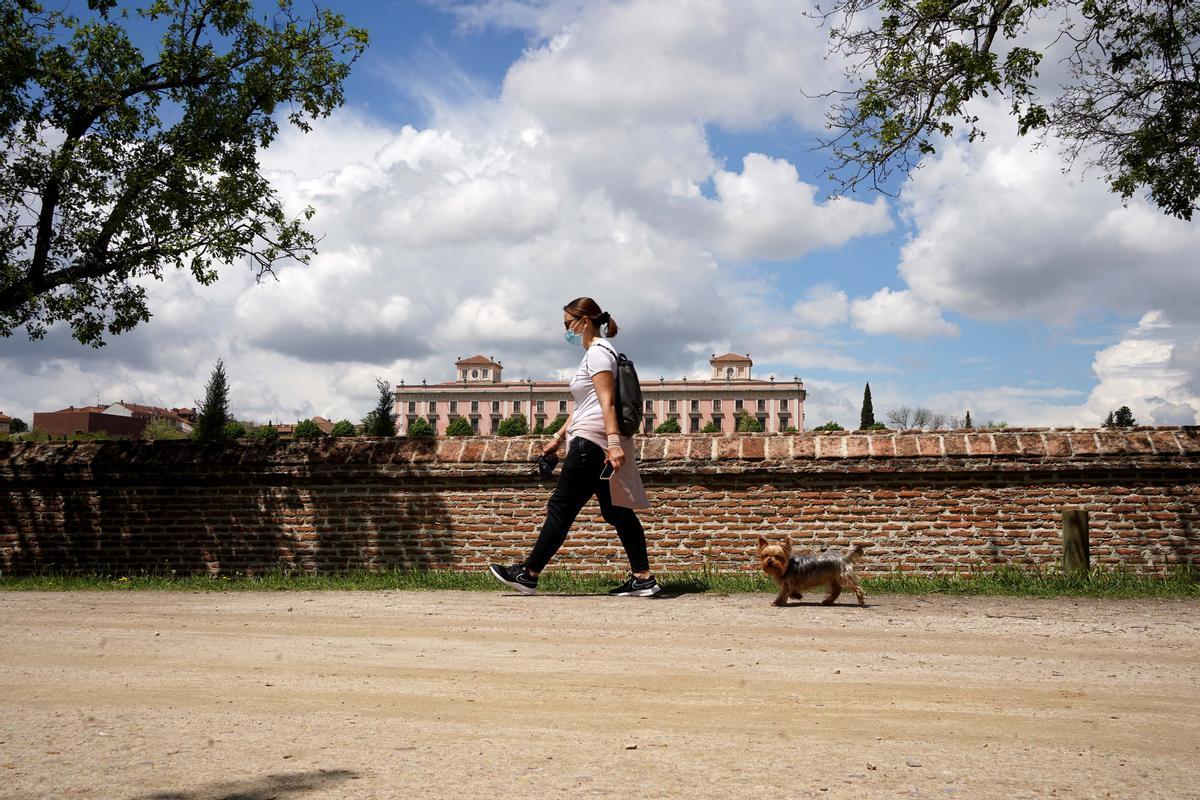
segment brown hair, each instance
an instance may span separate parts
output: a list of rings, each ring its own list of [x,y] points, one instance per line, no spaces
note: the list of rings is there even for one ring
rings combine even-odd
[[[598,332],[601,325],[607,324],[606,338],[614,338],[618,332],[617,322],[606,312],[602,311],[598,304],[591,297],[581,297],[573,300],[562,309],[573,316],[586,318],[595,326]]]

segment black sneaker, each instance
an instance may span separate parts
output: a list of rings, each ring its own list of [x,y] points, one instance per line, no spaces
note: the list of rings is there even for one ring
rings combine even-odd
[[[661,589],[653,575],[645,579],[638,578],[631,574],[628,580],[621,585],[607,592],[611,596],[648,597],[659,593]]]
[[[492,575],[499,581],[523,594],[532,595],[536,593],[538,578],[529,574],[523,565],[514,565],[507,567],[492,563],[489,568]]]

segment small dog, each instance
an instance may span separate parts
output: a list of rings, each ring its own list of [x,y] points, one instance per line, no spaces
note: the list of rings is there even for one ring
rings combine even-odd
[[[853,565],[863,554],[863,546],[857,545],[846,554],[825,553],[815,556],[793,555],[790,537],[783,545],[770,544],[765,537],[759,536],[757,553],[762,570],[773,579],[779,588],[779,593],[773,602],[773,606],[784,606],[789,598],[801,599],[803,590],[824,584],[829,584],[829,594],[822,602],[826,605],[833,604],[844,587],[855,593],[860,606],[865,606],[865,596],[854,575]]]

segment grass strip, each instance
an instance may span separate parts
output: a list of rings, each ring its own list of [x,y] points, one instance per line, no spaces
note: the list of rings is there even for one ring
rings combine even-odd
[[[28,576],[0,576],[0,591],[427,591],[435,590],[502,591],[502,587],[485,571],[430,570],[356,571],[310,575],[279,570],[249,575],[194,576],[150,573],[123,575],[50,573]],[[1200,571],[1180,567],[1163,576],[1141,576],[1128,571],[1093,570],[1090,574],[1071,574],[1006,567],[976,574],[920,575],[899,572],[862,579],[867,594],[1016,596],[1027,597],[1168,598],[1200,598]],[[735,572],[660,573],[659,579],[665,593],[710,593],[727,594],[776,591],[773,583],[762,574]],[[541,592],[572,594],[604,594],[625,577],[617,574],[579,573],[566,570],[550,570],[543,574],[538,587]]]

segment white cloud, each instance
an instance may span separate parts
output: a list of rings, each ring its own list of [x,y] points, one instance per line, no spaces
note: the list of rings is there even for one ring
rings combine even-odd
[[[804,297],[793,305],[792,311],[797,317],[800,323],[809,328],[822,328],[844,323],[849,317],[849,302],[846,293],[829,284],[820,284],[809,288]]]
[[[816,248],[838,246],[855,237],[886,232],[893,226],[882,195],[869,204],[843,197],[820,203],[816,201],[817,187],[800,180],[795,167],[788,162],[753,153],[744,158],[742,174],[718,170],[713,178],[719,206],[720,230],[716,245],[721,253],[735,260],[762,259],[795,259]]]
[[[935,336],[953,336],[958,334],[958,326],[941,318],[940,308],[923,300],[915,293],[909,290],[893,291],[885,286],[868,298],[858,298],[851,302],[850,309],[854,327],[867,333],[879,335],[885,334],[916,339],[923,339]]]
[[[977,319],[998,320],[1032,316],[1065,325],[1081,313],[1107,308],[1123,314],[1155,308],[1178,315],[1200,307],[1200,225],[1170,218],[1136,197],[1125,208],[1096,174],[1063,174],[1063,145],[1052,137],[1041,150],[1015,135],[1013,122],[996,103],[977,108],[991,132],[986,139],[969,144],[959,140],[944,143],[938,156],[926,159],[901,196],[902,215],[916,230],[903,248],[899,270],[913,292],[923,300]]]

